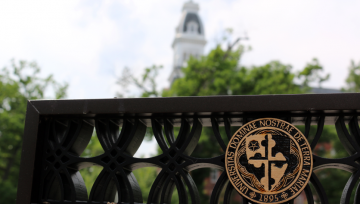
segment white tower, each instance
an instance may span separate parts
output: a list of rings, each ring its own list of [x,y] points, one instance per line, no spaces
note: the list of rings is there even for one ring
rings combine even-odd
[[[178,78],[182,77],[181,67],[187,66],[185,65],[190,56],[199,57],[203,54],[206,43],[203,24],[198,14],[199,9],[199,5],[191,1],[189,1],[183,5],[181,18],[180,22],[176,28],[176,33],[175,38],[172,44],[172,47],[174,51],[173,69],[171,74],[169,80],[171,84]]]

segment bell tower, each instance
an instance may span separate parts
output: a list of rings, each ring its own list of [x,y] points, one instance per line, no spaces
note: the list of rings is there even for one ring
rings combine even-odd
[[[174,52],[173,59],[173,69],[170,75],[169,80],[171,85],[177,78],[182,77],[181,67],[185,66],[188,59],[192,56],[197,58],[203,55],[205,44],[206,46],[205,34],[203,25],[201,20],[198,14],[199,9],[199,5],[191,1],[184,3],[182,10],[182,13],[180,21],[176,29],[175,37],[172,46]]]

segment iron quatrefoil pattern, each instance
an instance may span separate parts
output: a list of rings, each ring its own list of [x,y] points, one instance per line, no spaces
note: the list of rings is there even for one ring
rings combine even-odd
[[[146,125],[142,118],[121,116],[121,118],[112,117],[78,118],[62,118],[53,116],[42,119],[44,129],[43,134],[42,167],[40,181],[36,184],[40,189],[38,193],[39,200],[44,203],[58,204],[63,203],[92,203],[97,204],[110,202],[125,203],[143,203],[142,192],[132,171],[145,167],[156,167],[160,170],[152,185],[148,198],[147,204],[157,204],[170,203],[174,189],[176,188],[179,196],[179,203],[184,204],[190,203],[195,204],[201,203],[197,187],[191,175],[191,171],[201,168],[214,168],[222,171],[211,193],[210,204],[218,204],[222,199],[223,203],[229,204],[232,193],[237,193],[232,186],[224,169],[224,154],[211,158],[195,158],[191,155],[198,143],[203,129],[203,118],[194,116],[183,116],[177,117],[181,128],[175,138],[174,131],[173,117],[159,116],[152,116],[148,118],[151,125]],[[341,142],[350,156],[345,158],[337,159],[328,159],[314,155],[314,171],[326,168],[336,168],[345,170],[352,173],[343,191],[341,203],[349,203],[352,191],[360,177],[360,136],[359,123],[357,115],[345,116],[340,115],[335,124],[338,136]],[[206,117],[211,123],[213,134],[221,148],[225,153],[227,145],[222,138],[219,126],[224,126],[227,139],[231,138],[232,134],[231,130],[232,122],[236,120],[236,116],[216,115]],[[144,139],[148,126],[152,128],[153,134],[163,153],[157,156],[149,158],[137,158],[133,157]],[[326,115],[313,115],[309,113],[304,118],[305,131],[304,135],[308,138],[311,124],[317,123],[317,129],[316,134],[311,142],[311,148],[314,149],[322,134]],[[88,195],[84,181],[79,170],[95,165],[103,167]],[[94,129],[104,151],[101,155],[89,158],[80,157],[88,145],[93,134]],[[316,174],[312,174],[310,181],[314,188],[322,204],[328,203],[325,191]],[[308,184],[304,191],[309,204],[314,203],[313,191]],[[260,117],[250,115],[242,118],[243,124]],[[355,203],[360,203],[360,188],[357,187],[355,199]],[[292,116],[274,116],[291,122]],[[259,144],[253,143],[252,148],[257,149]],[[242,203],[249,203],[245,198]]]

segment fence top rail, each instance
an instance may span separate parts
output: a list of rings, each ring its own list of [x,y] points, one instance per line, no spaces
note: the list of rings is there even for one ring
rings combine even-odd
[[[214,96],[192,97],[176,97],[144,98],[124,98],[102,99],[61,100],[33,100],[29,101],[29,105],[33,106],[36,111],[41,115],[88,114],[118,114],[165,113],[190,113],[198,112],[202,113],[217,112],[255,112],[278,111],[348,111],[360,111],[360,93],[337,93],[335,94],[308,94],[286,95],[252,95],[230,96]]]

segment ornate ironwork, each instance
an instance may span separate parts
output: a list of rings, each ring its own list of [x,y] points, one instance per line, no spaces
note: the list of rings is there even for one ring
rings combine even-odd
[[[324,158],[314,155],[313,171],[325,168],[336,168],[346,170],[352,174],[343,191],[341,203],[349,203],[352,191],[360,177],[359,165],[360,155],[360,131],[359,126],[360,94],[329,94],[324,95],[253,96],[221,97],[142,99],[35,101],[29,102],[27,115],[17,203],[106,203],[110,202],[125,203],[143,203],[141,190],[132,171],[145,167],[157,167],[161,169],[151,187],[147,203],[170,203],[174,187],[179,193],[179,203],[201,203],[198,190],[191,176],[191,171],[201,168],[214,168],[223,171],[212,191],[210,204],[217,204],[221,200],[225,203],[230,203],[231,194],[236,193],[224,170],[224,154],[211,158],[195,158],[191,156],[199,140],[204,126],[212,127],[213,134],[221,148],[225,151],[227,146],[222,137],[232,137],[231,127],[241,125],[258,118],[269,117],[282,119],[295,125],[305,125],[304,134],[308,139],[311,125],[317,125],[317,132],[310,144],[313,150],[322,135],[324,124],[332,124],[336,126],[337,133],[341,142],[350,156],[345,158],[337,159]],[[152,128],[153,134],[163,153],[152,158],[136,158],[134,155],[143,141],[148,126]],[[104,167],[92,187],[90,195],[87,195],[87,190],[79,170],[95,165]],[[90,141],[94,129],[105,154],[90,158],[80,157]],[[321,203],[329,203],[324,188],[315,174],[312,174],[310,181],[319,197]],[[309,204],[314,202],[312,190],[308,184],[304,190]],[[360,189],[358,185],[354,203],[360,203]],[[294,100],[303,104],[283,105],[284,99],[289,101]],[[219,126],[224,126],[226,135],[222,136]],[[180,127],[180,131],[174,136],[174,126]],[[244,198],[243,203],[250,203]],[[251,104],[241,105],[250,102]]]

